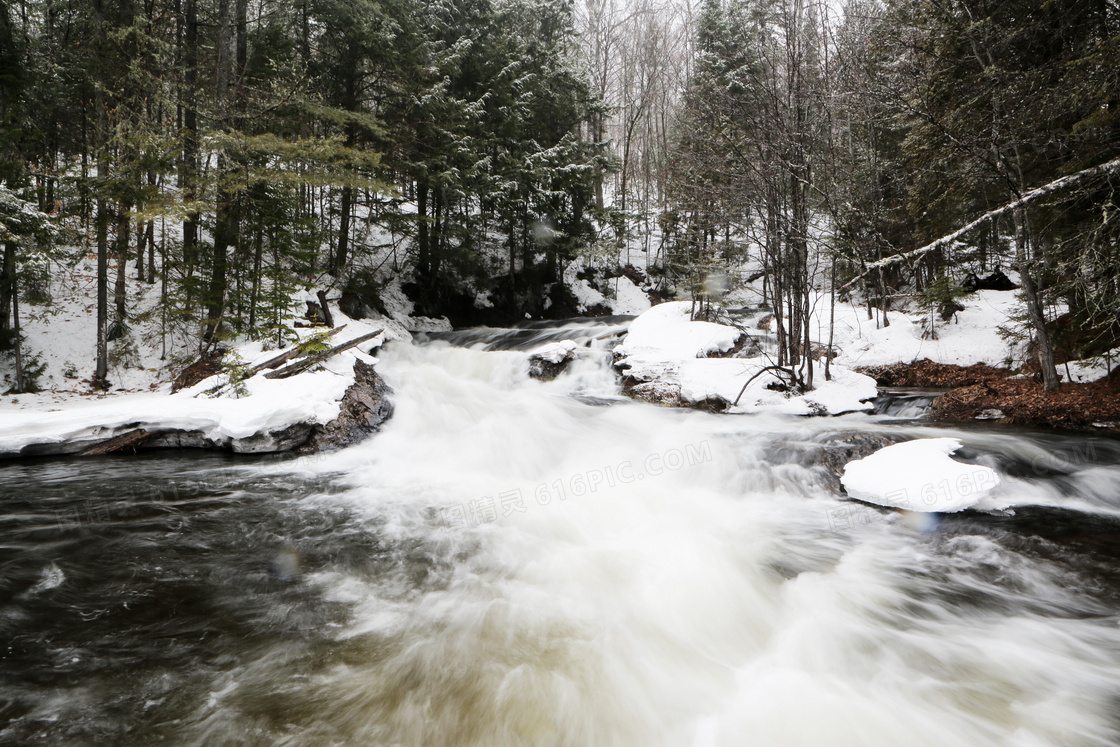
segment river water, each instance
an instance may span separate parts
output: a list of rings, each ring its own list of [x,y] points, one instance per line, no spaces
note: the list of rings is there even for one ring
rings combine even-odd
[[[394,389],[395,416],[376,437],[338,453],[305,459],[251,460],[184,452],[123,458],[34,460],[0,465],[0,744],[367,745],[1100,745],[1120,742],[1120,443],[1106,438],[1003,430],[934,428],[922,420],[916,394],[880,404],[880,414],[808,419],[717,415],[637,404],[620,398],[605,346],[625,323],[611,320],[513,331],[476,330],[383,349],[379,370]],[[1014,509],[1004,514],[903,515],[841,500],[825,464],[851,444],[948,434],[964,440],[963,458],[997,468]],[[527,378],[525,347],[565,337],[591,345],[573,369],[548,384]]]

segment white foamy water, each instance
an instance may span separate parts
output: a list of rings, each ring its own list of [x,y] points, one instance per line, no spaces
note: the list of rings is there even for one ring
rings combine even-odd
[[[386,544],[412,548],[413,562],[370,576],[323,573],[308,579],[330,600],[352,605],[349,623],[336,631],[337,644],[320,662],[292,661],[273,649],[217,684],[191,735],[199,743],[234,743],[408,745],[1093,745],[1116,743],[1120,637],[1115,611],[1086,591],[1076,571],[978,533],[930,534],[927,525],[863,508],[870,520],[848,521],[847,506],[824,489],[819,468],[772,461],[775,442],[808,441],[838,422],[720,416],[627,403],[595,407],[572,393],[601,397],[617,393],[601,355],[547,384],[526,379],[524,352],[471,350],[439,343],[386,349],[379,369],[394,389],[395,416],[374,439],[314,463],[315,470],[336,474],[346,489],[314,499],[351,506]],[[1115,474],[1083,474],[1082,482],[1114,486]],[[861,416],[840,422],[875,432],[874,420]]]

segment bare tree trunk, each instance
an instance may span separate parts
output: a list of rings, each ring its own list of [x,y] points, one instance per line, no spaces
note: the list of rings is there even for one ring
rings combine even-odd
[[[340,222],[335,253],[331,265],[332,274],[338,276],[345,268],[348,257],[350,227],[351,223],[351,214],[353,207],[353,188],[349,186],[344,186],[341,191]]]
[[[26,390],[25,383],[24,366],[22,353],[23,343],[20,325],[18,284],[13,280],[12,307],[12,317],[14,337],[15,383],[15,393],[22,393]]]
[[[148,251],[147,274],[146,282],[150,285],[155,284],[155,256],[154,221],[148,221],[146,229],[145,239]]]
[[[126,318],[126,297],[127,293],[126,276],[130,230],[129,205],[122,203],[118,207],[116,242],[116,277],[114,291],[115,313],[115,320],[117,324],[123,326]]]
[[[829,337],[827,347],[825,353],[825,367],[824,372],[826,381],[831,381],[831,375],[830,366],[834,341],[836,298],[836,258],[833,254],[830,276],[830,307],[829,330]]]
[[[230,154],[224,151],[218,153],[214,240],[211,264],[211,275],[208,287],[207,318],[202,341],[204,345],[216,342],[224,314],[228,287],[228,249],[237,244],[238,218],[236,212],[237,195],[231,183],[234,177]],[[231,114],[230,92],[234,74],[234,28],[230,10],[230,0],[218,0],[218,42],[215,101],[221,128],[229,130]]]
[[[880,298],[880,308],[882,324],[884,328],[890,326],[890,321],[888,316],[889,302],[888,288],[886,282],[885,271],[881,267],[878,274]]]
[[[1044,310],[1032,274],[1028,253],[1031,247],[1031,230],[1025,211],[1016,211],[1016,263],[1027,308],[1038,346],[1038,360],[1043,380],[1044,390],[1055,391],[1060,383],[1056,368],[1052,342],[1046,324]]]
[[[197,94],[198,38],[197,0],[184,0],[184,34],[183,49],[184,71],[183,113],[184,135],[183,158],[180,168],[179,182],[187,202],[197,199],[199,161],[199,141],[196,98]],[[188,278],[192,275],[197,262],[196,251],[200,213],[191,211],[183,221],[183,257]],[[191,304],[188,294],[186,305],[189,312]]]
[[[137,249],[135,267],[138,282],[143,282],[145,274],[145,250],[146,232],[147,222],[136,221],[136,234],[135,241]]]
[[[96,326],[96,365],[93,383],[95,387],[107,388],[107,343],[108,297],[108,226],[109,220],[108,209],[103,199],[98,199],[96,211],[97,275],[96,281],[97,291]],[[108,167],[103,162],[99,167],[99,172]]]
[[[417,276],[422,286],[426,286],[430,281],[431,269],[431,251],[429,238],[428,207],[429,188],[426,182],[418,181],[416,186],[417,200]]]
[[[252,280],[252,284],[248,324],[251,330],[256,326],[256,314],[260,296],[261,276],[263,253],[263,229],[258,227],[254,243],[254,250]]]
[[[16,269],[16,252],[17,248],[15,242],[7,241],[4,245],[4,252],[2,266],[0,266],[0,332],[7,332],[11,327],[11,321],[10,317],[11,303],[16,281],[15,275]]]

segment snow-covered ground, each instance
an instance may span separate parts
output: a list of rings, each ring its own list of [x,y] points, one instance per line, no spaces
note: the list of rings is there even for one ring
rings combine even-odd
[[[826,382],[820,366],[814,390],[798,395],[767,388],[783,382],[777,373],[763,370],[773,362],[761,352],[748,357],[714,357],[730,352],[744,336],[744,332],[732,326],[691,320],[691,302],[683,301],[657,305],[634,320],[625,339],[615,350],[628,376],[643,382],[653,382],[679,388],[681,399],[687,403],[698,403],[717,397],[734,404],[727,412],[744,413],[764,411],[798,415],[833,414],[871,409],[869,401],[877,395],[875,380],[834,363],[831,368],[832,380]]]
[[[978,362],[998,366],[1016,356],[1000,333],[1000,328],[1011,328],[1016,325],[1013,316],[1022,306],[1015,291],[979,291],[958,300],[965,308],[946,323],[936,317],[936,338],[926,333],[930,316],[926,311],[888,312],[889,326],[877,326],[875,319],[868,319],[866,307],[837,302],[835,312],[834,345],[838,352],[837,362],[850,367],[907,363],[927,358],[935,362],[967,366]],[[815,303],[813,320],[816,340],[826,343],[829,337],[829,297],[822,294]]]
[[[1085,383],[1097,381],[1107,376],[1120,365],[1120,348],[1112,349],[1108,354],[1082,360],[1072,361],[1059,368],[1059,372],[1064,374],[1068,371],[1069,379],[1078,383]]]
[[[0,396],[0,412],[10,409],[47,410],[115,398],[122,394],[161,391],[187,365],[198,357],[197,329],[177,331],[156,312],[161,287],[137,281],[132,266],[128,267],[129,336],[109,343],[109,392],[92,391],[89,384],[95,372],[96,315],[93,304],[96,273],[93,263],[85,257],[73,266],[53,268],[49,303],[40,305],[22,304],[21,313],[25,362],[35,361],[43,366],[39,392]],[[350,320],[331,303],[336,324],[350,323],[340,341],[357,336],[356,329],[384,328],[391,339],[410,339],[412,331],[447,331],[452,327],[447,320],[413,316],[413,305],[400,288],[399,278],[392,278],[385,286],[380,297],[390,317],[371,319],[360,323]],[[235,341],[232,346],[245,361],[266,352],[267,343]],[[281,321],[298,336],[306,337],[324,330],[296,327],[305,321],[293,315]],[[13,383],[11,360],[0,361],[0,392],[6,391]],[[292,307],[301,313],[307,301],[319,303],[314,292],[305,291],[292,294]]]
[[[25,363],[31,360],[45,366],[38,384],[42,393],[0,397],[0,408],[34,404],[60,404],[74,400],[81,394],[91,397],[88,382],[94,375],[96,356],[96,267],[90,259],[84,257],[72,267],[59,265],[51,267],[50,303],[41,305],[21,304],[21,327],[26,338],[23,350]],[[197,352],[197,341],[193,344],[178,336],[157,317],[132,324],[130,336],[109,343],[109,377],[113,391],[149,391],[175,375]],[[134,270],[129,266],[129,313],[135,316],[151,310],[158,300],[160,286],[137,282]],[[6,391],[13,382],[9,358],[0,369],[0,391]]]

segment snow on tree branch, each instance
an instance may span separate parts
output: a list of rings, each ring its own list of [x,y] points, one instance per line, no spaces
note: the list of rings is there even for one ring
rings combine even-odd
[[[868,263],[863,271],[838,290],[845,290],[876,269],[919,258],[958,239],[986,222],[1025,206],[1055,192],[1069,188],[1094,177],[1120,170],[1120,157],[1111,161],[1062,177],[1025,193],[1018,199],[985,213],[958,230],[943,236],[915,250],[898,254]]]

